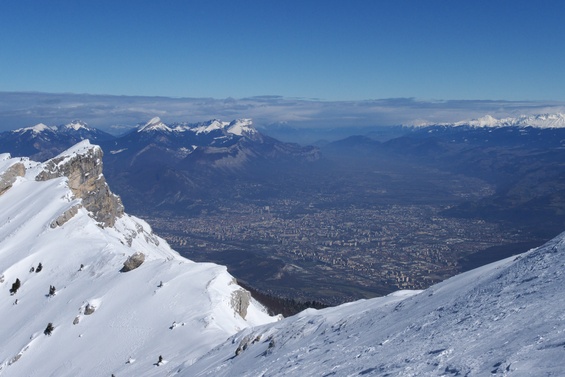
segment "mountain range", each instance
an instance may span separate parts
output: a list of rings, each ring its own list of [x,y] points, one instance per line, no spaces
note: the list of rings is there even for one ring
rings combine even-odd
[[[147,207],[149,202],[151,208],[186,209],[194,204],[194,198],[225,195],[225,185],[218,185],[219,181],[234,181],[243,177],[253,185],[265,174],[276,174],[277,170],[293,168],[298,165],[319,161],[319,150],[314,147],[304,147],[290,143],[284,143],[260,133],[253,126],[251,120],[244,119],[227,122],[216,120],[198,123],[178,123],[167,125],[157,117],[125,134],[117,137],[89,127],[85,123],[77,121],[57,127],[49,127],[42,124],[0,134],[0,149],[15,156],[26,156],[41,161],[50,158],[79,141],[87,139],[100,145],[104,151],[104,160],[106,164],[106,176],[131,211],[137,212]]]
[[[475,121],[408,127],[403,135],[382,142],[366,136],[353,136],[326,145],[321,148],[322,155],[340,161],[348,158],[350,163],[356,165],[362,163],[375,165],[392,160],[480,179],[496,187],[493,194],[478,200],[466,201],[444,213],[460,217],[478,217],[486,220],[503,221],[516,224],[549,238],[561,231],[565,225],[565,171],[563,164],[565,157],[565,114],[555,114],[497,120],[489,116]]]
[[[322,310],[310,309],[286,319],[271,318],[233,279],[223,267],[208,263],[195,263],[179,256],[140,219],[127,215],[104,179],[101,149],[83,141],[44,163],[0,154],[0,286],[4,299],[0,301],[1,330],[0,375],[5,376],[260,376],[483,376],[559,376],[565,367],[562,356],[565,345],[565,296],[561,293],[565,282],[565,233],[536,249],[451,278],[422,291],[399,291],[385,297],[358,301]]]

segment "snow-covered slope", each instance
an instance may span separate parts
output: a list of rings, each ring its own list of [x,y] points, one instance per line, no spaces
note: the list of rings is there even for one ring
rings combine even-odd
[[[61,177],[38,181],[36,177],[56,165],[63,171],[65,164],[73,163],[84,167],[97,149],[86,141],[44,164],[0,154],[0,296],[0,376],[163,376],[177,371],[180,365],[196,358],[241,329],[273,321],[249,295],[235,283],[224,267],[213,264],[194,263],[178,255],[141,220],[121,213],[112,226],[107,226],[94,219],[76,193],[81,190],[69,189],[69,178]],[[137,268],[124,273],[124,262],[135,253],[142,253],[145,261]],[[44,334],[49,322],[54,327],[51,335]],[[10,292],[17,280],[21,283],[14,295]],[[56,292],[49,296],[51,286]],[[90,185],[88,178],[81,183]],[[159,365],[159,355],[164,359]]]
[[[421,292],[398,292],[387,297],[358,302],[318,311],[310,310],[273,324],[241,332],[192,365],[186,364],[180,369],[179,376],[442,376],[562,376],[565,370],[565,259],[565,233],[538,249],[459,275]]]

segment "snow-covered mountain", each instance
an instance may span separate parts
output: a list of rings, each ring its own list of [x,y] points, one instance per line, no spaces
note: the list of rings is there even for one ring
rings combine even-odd
[[[113,139],[115,137],[100,130],[90,127],[84,122],[75,120],[67,124],[56,126],[48,126],[41,123],[34,126],[0,133],[0,151],[5,152],[9,152],[15,156],[24,156],[29,157],[37,161],[43,161],[60,153],[75,144],[83,140],[89,140],[94,143],[99,143]]]
[[[252,137],[254,135],[258,134],[258,132],[253,126],[251,119],[238,119],[230,122],[226,122],[215,119],[206,122],[196,123],[176,123],[169,126],[162,122],[159,117],[155,117],[143,125],[139,126],[136,130],[136,132],[151,132],[160,131],[170,133],[191,133],[197,135],[206,135],[214,132],[220,135],[233,134],[231,135]]]
[[[188,362],[179,369],[178,376],[302,376],[562,376],[565,369],[565,296],[562,291],[565,284],[565,233],[543,246],[516,257],[509,258],[454,277],[421,292],[401,291],[382,298],[360,301],[318,311],[311,309],[276,323],[242,331],[194,363]]]
[[[174,374],[181,365],[195,359],[241,329],[274,321],[227,272],[225,267],[207,263],[194,263],[178,255],[164,240],[153,234],[147,223],[124,213],[118,198],[110,192],[101,172],[102,156],[100,148],[84,141],[43,164],[24,158],[12,158],[7,154],[0,154],[0,294],[4,297],[0,301],[0,340],[0,376],[160,376]]]
[[[524,127],[547,128],[565,128],[565,114],[559,113],[554,114],[522,115],[518,117],[510,117],[498,119],[495,118],[490,115],[486,115],[477,119],[460,121],[453,123],[423,123],[417,125],[420,127],[425,127],[434,125],[441,126],[460,126],[483,127]]]

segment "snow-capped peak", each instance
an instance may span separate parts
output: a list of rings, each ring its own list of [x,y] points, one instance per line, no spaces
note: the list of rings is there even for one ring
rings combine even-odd
[[[492,127],[497,125],[499,121],[495,118],[490,115],[486,115],[484,116],[479,118],[468,123],[471,125],[479,127]],[[463,122],[459,122],[460,125]]]
[[[138,129],[138,132],[157,131],[157,130],[162,131],[171,132],[172,130],[164,123],[163,123],[159,117],[155,117],[145,124],[145,125]]]
[[[213,120],[200,124],[195,127],[194,126],[191,130],[197,134],[198,134],[205,133],[203,134],[209,133],[216,130],[222,129],[229,125],[229,123],[225,122],[223,122],[217,119],[213,119]]]
[[[79,120],[74,120],[70,123],[65,125],[64,127],[67,129],[72,129],[76,131],[77,131],[81,129],[90,130],[90,129],[87,124],[87,123],[84,122]]]
[[[251,135],[259,132],[253,127],[251,119],[239,119],[231,122],[227,128],[227,132],[238,136]]]
[[[54,131],[53,130],[53,128],[46,125],[42,123],[40,123],[36,125],[31,127],[21,128],[14,131],[15,132],[23,132],[30,131],[36,134],[40,133],[46,130]]]

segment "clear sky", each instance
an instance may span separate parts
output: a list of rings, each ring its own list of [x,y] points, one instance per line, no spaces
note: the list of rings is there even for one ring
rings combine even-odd
[[[224,1],[218,0],[134,0],[1,0],[0,5],[0,92],[37,91],[42,92],[183,97],[240,98],[263,95],[278,95],[288,98],[313,98],[332,101],[392,98],[407,98],[453,100],[565,100],[565,0],[491,0],[487,1],[429,0],[323,0],[255,0]]]

